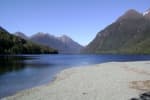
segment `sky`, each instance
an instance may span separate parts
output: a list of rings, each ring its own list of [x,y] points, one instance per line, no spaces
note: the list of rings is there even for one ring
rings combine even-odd
[[[18,32],[22,32],[26,34],[27,36],[31,36],[36,33],[38,32],[42,32],[51,34],[56,36],[60,36],[64,34],[65,34],[72,38],[72,39],[85,46],[86,45],[95,38],[96,34],[107,26],[112,23],[120,16],[125,12],[130,9],[134,9],[140,12],[143,12],[149,8],[150,8],[150,0],[0,0],[0,26],[1,26],[11,33]]]

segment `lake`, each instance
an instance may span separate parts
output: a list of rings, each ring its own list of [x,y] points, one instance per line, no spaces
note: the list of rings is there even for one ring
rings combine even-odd
[[[0,56],[0,98],[11,95],[21,90],[33,87],[51,82],[54,78],[55,75],[62,70],[67,68],[74,67],[89,65],[93,64],[97,64],[106,62],[117,61],[141,61],[150,60],[150,55],[67,55],[59,54],[57,55],[24,55],[4,56]]]

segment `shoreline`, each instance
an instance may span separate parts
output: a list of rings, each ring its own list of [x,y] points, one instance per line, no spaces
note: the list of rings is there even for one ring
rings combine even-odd
[[[21,91],[12,96],[10,96],[2,98],[2,100],[38,100],[89,100],[128,100],[131,98],[136,97],[140,94],[144,92],[150,91],[150,68],[148,68],[148,66],[150,67],[150,61],[138,61],[134,62],[109,62],[100,64],[92,65],[85,67],[78,67],[66,69],[56,74],[56,78],[48,84]]]

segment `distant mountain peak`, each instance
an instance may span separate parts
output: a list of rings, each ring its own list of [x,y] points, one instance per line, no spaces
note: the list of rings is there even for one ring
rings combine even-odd
[[[25,34],[21,32],[16,32],[13,34],[17,35],[21,35],[25,36]]]
[[[40,32],[39,32],[35,34],[31,37],[48,37],[46,38],[54,37],[55,39],[55,36],[48,33]]]
[[[136,13],[140,13],[134,9],[130,9],[126,11],[125,14],[130,14],[133,13],[131,14]]]
[[[65,35],[63,35],[57,38],[63,42],[72,41],[72,40],[69,36]]]
[[[52,47],[58,50],[60,54],[61,53],[79,53],[81,48],[83,48],[82,46],[73,40],[68,36],[67,35],[63,35],[59,37],[57,37],[53,35],[46,33],[40,32],[34,35],[30,38],[31,40],[32,41],[36,43],[42,44],[48,46]]]
[[[18,36],[26,40],[29,38],[23,33],[21,32],[15,32],[14,35]]]
[[[118,18],[119,21],[125,19],[129,19],[127,18],[133,19],[137,18],[142,17],[142,14],[137,11],[133,9],[129,9],[129,10],[125,12],[122,16]]]
[[[69,38],[69,36],[68,36],[64,34],[60,37]]]
[[[146,14],[150,14],[150,8],[148,9],[144,12],[143,11],[143,16],[148,15]]]
[[[44,36],[49,34],[47,33],[39,32],[34,35],[38,36]]]

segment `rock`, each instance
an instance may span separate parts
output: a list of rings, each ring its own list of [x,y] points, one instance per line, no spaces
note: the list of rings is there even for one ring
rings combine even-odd
[[[139,98],[132,98],[129,100],[150,100],[150,92],[146,92],[144,93],[139,95]]]
[[[141,100],[150,100],[150,92],[148,92],[141,94],[140,97]]]
[[[134,98],[129,99],[132,100],[138,100],[140,99]]]

